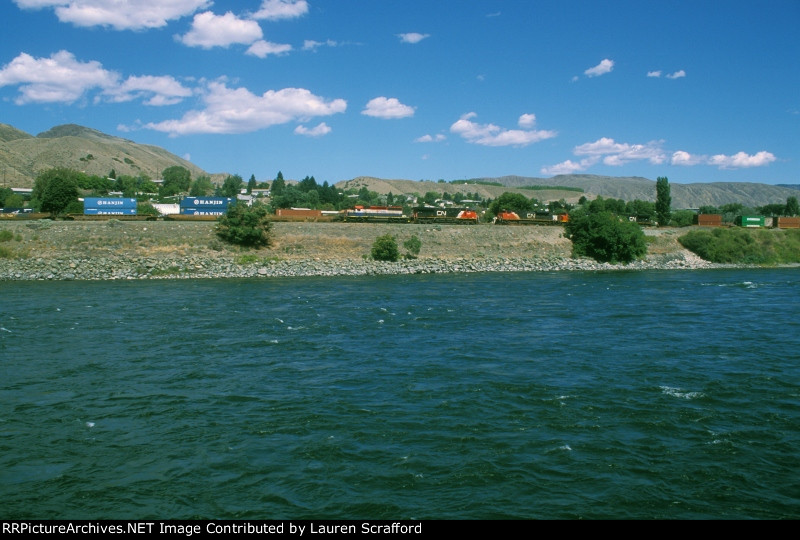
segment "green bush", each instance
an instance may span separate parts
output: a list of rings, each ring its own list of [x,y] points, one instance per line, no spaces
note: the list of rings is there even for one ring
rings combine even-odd
[[[0,242],[4,242],[11,241],[14,237],[13,233],[11,231],[5,230],[0,230]]]
[[[620,263],[628,263],[645,255],[647,251],[645,236],[640,227],[634,223],[622,220],[612,213],[604,211],[590,214],[577,215],[566,224],[566,236],[573,242],[573,255],[590,257],[601,262]]]
[[[371,255],[374,260],[383,261],[388,261],[393,262],[399,260],[399,250],[396,242],[393,236],[387,234],[377,238],[374,243],[371,250]]]
[[[718,228],[713,230],[701,229],[691,231],[677,239],[682,246],[708,261],[717,263],[740,264],[784,264],[800,262],[800,230],[772,230],[736,228]]]
[[[270,247],[273,241],[272,236],[272,225],[266,207],[260,204],[249,206],[245,204],[235,204],[229,207],[225,215],[221,216],[216,226],[216,236],[229,243],[249,247]]]
[[[408,251],[407,258],[415,258],[419,255],[421,248],[421,242],[419,238],[415,235],[413,235],[403,243],[404,248]]]

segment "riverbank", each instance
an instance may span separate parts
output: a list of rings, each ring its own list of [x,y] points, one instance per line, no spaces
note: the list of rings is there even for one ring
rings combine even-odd
[[[121,280],[144,279],[280,277],[526,271],[577,271],[659,269],[689,269],[721,267],[703,260],[681,247],[676,238],[685,231],[676,229],[646,229],[649,249],[646,259],[626,265],[601,264],[589,259],[571,259],[571,242],[565,238],[561,227],[552,227],[318,223],[274,223],[274,245],[269,249],[245,250],[222,243],[214,236],[214,222],[102,222],[18,221],[0,221],[0,231],[8,231],[13,238],[1,244],[5,254],[0,260],[0,280]],[[370,260],[368,255],[375,238],[385,234],[393,234],[404,255],[403,243],[413,236],[419,237],[422,247],[418,257],[391,263]]]

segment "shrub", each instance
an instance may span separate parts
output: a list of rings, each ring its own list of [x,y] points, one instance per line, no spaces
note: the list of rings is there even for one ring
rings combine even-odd
[[[796,230],[781,231],[755,230],[734,228],[732,229],[694,230],[678,238],[681,245],[706,260],[717,263],[761,264],[795,263],[800,262],[800,231]]]
[[[0,242],[6,242],[11,241],[14,237],[13,233],[11,231],[5,230],[0,230]]]
[[[404,248],[408,251],[407,257],[411,258],[415,258],[419,255],[421,248],[421,242],[419,238],[415,235],[413,235],[403,243]]]
[[[374,260],[383,261],[388,261],[393,262],[398,260],[399,256],[399,250],[396,242],[393,236],[387,234],[377,238],[372,246],[371,255]]]
[[[579,215],[566,224],[566,235],[573,243],[573,255],[590,257],[601,262],[620,263],[627,263],[644,256],[647,251],[645,236],[640,227],[634,223],[627,221],[622,221],[615,215],[610,212],[602,212]]]
[[[221,216],[216,226],[216,235],[226,242],[238,245],[252,247],[270,247],[272,243],[272,225],[265,206],[260,204],[249,206],[242,204],[235,204],[229,207],[225,215]]]

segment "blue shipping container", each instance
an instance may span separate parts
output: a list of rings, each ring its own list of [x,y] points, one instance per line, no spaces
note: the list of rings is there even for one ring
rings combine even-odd
[[[233,198],[213,197],[187,197],[180,202],[180,206],[182,209],[187,208],[209,208],[225,210],[234,200]]]
[[[123,208],[128,209],[137,207],[137,201],[133,198],[94,198],[88,197],[84,199],[84,209],[93,208],[99,208],[106,209],[104,208],[116,209]]]
[[[105,207],[101,208],[84,208],[84,215],[137,215],[137,208],[120,208]]]
[[[181,208],[181,215],[213,216],[220,216],[225,214],[226,210],[221,209],[205,208]]]

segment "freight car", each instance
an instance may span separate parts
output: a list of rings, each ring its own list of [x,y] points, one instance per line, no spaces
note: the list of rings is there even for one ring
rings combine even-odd
[[[789,229],[789,228],[796,229],[800,229],[800,217],[793,217],[777,216],[773,218],[772,225],[774,228]]]
[[[544,225],[560,225],[569,221],[569,215],[565,213],[557,214],[552,214],[548,212],[516,212],[504,210],[498,213],[494,222],[495,224]]]
[[[433,223],[456,224],[477,224],[479,220],[479,216],[475,210],[468,208],[449,208],[427,207],[417,207],[413,209],[412,220],[416,223]]]
[[[396,206],[374,206],[366,207],[358,205],[353,208],[342,212],[342,220],[346,222],[371,222],[394,223],[409,223],[411,218],[403,213],[402,207]]]

